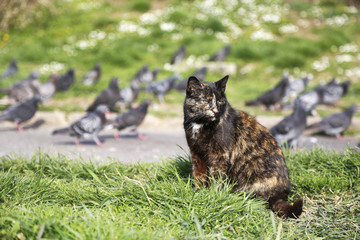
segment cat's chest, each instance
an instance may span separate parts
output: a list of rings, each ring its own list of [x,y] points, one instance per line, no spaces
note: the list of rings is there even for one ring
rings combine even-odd
[[[203,143],[201,144],[209,143],[218,144],[216,143],[218,139],[217,135],[219,135],[219,129],[214,128],[210,128],[207,126],[203,124],[195,123],[191,123],[190,127],[186,133],[188,140],[189,140],[195,144],[198,143],[198,144]]]
[[[199,136],[200,132],[202,131],[204,126],[203,124],[193,123],[191,125],[191,130],[190,132],[191,138],[195,138]]]

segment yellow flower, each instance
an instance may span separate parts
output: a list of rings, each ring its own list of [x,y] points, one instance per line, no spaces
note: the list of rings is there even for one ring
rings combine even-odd
[[[3,36],[3,41],[7,41],[9,38],[10,37],[8,33],[5,33]]]

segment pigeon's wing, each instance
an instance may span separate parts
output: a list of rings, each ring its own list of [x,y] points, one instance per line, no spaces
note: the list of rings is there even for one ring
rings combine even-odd
[[[289,117],[286,117],[275,126],[274,127],[277,133],[282,134],[280,135],[285,135],[290,133],[294,128],[294,123],[292,118],[288,116]]]
[[[89,71],[85,74],[85,75],[82,80],[85,84],[93,84],[96,80],[96,79],[98,76],[98,74],[96,70],[91,70]]]
[[[34,115],[36,111],[36,107],[31,105],[27,102],[26,102],[14,106],[4,111],[4,114],[11,116],[11,118],[12,120],[17,122],[20,123],[30,119]]]
[[[322,122],[323,123],[325,128],[338,128],[344,126],[349,120],[347,116],[342,112],[343,113],[339,113],[328,116],[323,119]]]
[[[130,110],[130,111],[117,115],[114,120],[116,124],[115,125],[116,128],[120,130],[131,126],[137,126],[141,121],[141,116],[134,110]]]
[[[335,85],[333,84],[329,86],[326,86],[324,94],[324,103],[326,103],[330,104],[336,101],[341,98],[343,92],[343,88],[339,85]]]
[[[94,113],[89,113],[71,125],[70,128],[72,131],[72,135],[81,136],[85,134],[93,134],[99,131],[100,131],[102,123],[100,117],[98,116]]]

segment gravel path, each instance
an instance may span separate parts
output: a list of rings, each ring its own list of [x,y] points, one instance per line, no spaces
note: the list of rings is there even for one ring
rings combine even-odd
[[[13,125],[9,123],[0,123],[0,156],[12,154],[30,156],[40,149],[43,153],[56,154],[65,154],[70,158],[77,158],[81,157],[84,160],[89,160],[105,162],[111,159],[125,163],[144,162],[161,162],[163,159],[189,153],[182,127],[182,119],[178,118],[157,118],[151,115],[148,116],[139,131],[147,136],[147,140],[141,140],[124,132],[119,140],[114,139],[113,134],[111,130],[100,133],[100,138],[104,145],[103,147],[99,147],[90,140],[84,140],[80,146],[74,145],[74,138],[64,135],[51,136],[51,132],[56,128],[66,126],[70,122],[83,114],[76,114],[66,117],[63,113],[38,113],[32,122],[26,125],[31,126],[24,132],[19,132],[15,131]],[[306,135],[300,138],[299,143],[299,148],[312,148],[318,145],[330,150],[342,151],[348,146],[355,147],[358,142],[359,137],[346,137],[344,141],[339,141],[334,138],[323,136],[310,136]],[[278,122],[282,117],[258,117],[257,119],[264,125],[269,127]],[[359,122],[356,120],[355,125]]]

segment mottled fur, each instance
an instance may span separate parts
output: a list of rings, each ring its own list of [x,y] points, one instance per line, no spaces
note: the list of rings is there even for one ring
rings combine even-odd
[[[242,111],[233,109],[228,102],[225,95],[225,90],[228,76],[216,82],[200,82],[194,77],[189,77],[184,106],[184,127],[188,144],[190,149],[192,162],[192,171],[193,177],[198,186],[206,183],[209,176],[217,178],[226,176],[229,180],[235,184],[234,190],[243,190],[247,192],[253,192],[269,202],[269,207],[283,217],[298,217],[302,211],[302,200],[298,199],[292,206],[287,202],[290,186],[288,172],[281,148],[266,128],[257,122],[255,118]]]

